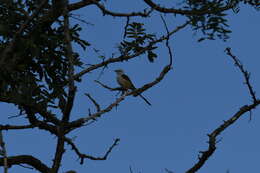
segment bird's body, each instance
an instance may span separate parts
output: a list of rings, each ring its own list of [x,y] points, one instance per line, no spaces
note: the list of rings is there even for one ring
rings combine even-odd
[[[117,74],[117,78],[116,78],[118,83],[123,89],[127,90],[131,89],[129,90],[133,90],[136,89],[134,85],[130,79],[125,73],[124,75],[124,71],[121,69],[116,70],[115,71]],[[149,105],[151,105],[151,103],[144,97],[140,94],[138,95]]]

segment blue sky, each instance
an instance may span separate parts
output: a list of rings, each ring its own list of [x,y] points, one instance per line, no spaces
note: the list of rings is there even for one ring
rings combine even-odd
[[[230,38],[226,43],[220,40],[197,42],[198,36],[194,35],[189,27],[177,33],[170,41],[174,56],[173,68],[163,81],[143,94],[152,104],[150,108],[142,99],[130,97],[121,103],[119,107],[106,114],[95,123],[77,130],[68,136],[74,139],[80,150],[85,153],[97,156],[101,156],[112,143],[115,138],[121,138],[120,144],[113,151],[107,161],[97,161],[85,160],[85,165],[80,165],[76,155],[66,146],[67,150],[65,154],[60,172],[64,172],[71,169],[75,170],[79,173],[88,172],[129,172],[130,165],[134,172],[151,173],[165,172],[164,168],[180,173],[190,168],[197,160],[198,152],[207,149],[207,135],[225,120],[231,117],[242,106],[252,102],[241,74],[232,61],[224,52],[225,47],[231,47],[234,54],[238,56],[247,70],[251,72],[251,81],[258,95],[260,91],[260,82],[259,78],[260,70],[259,47],[260,43],[259,30],[260,32],[259,12],[247,6],[241,6],[241,11],[237,14],[230,12],[228,17],[231,31]],[[199,172],[204,173],[225,173],[228,169],[232,173],[257,172],[260,168],[258,161],[260,153],[259,147],[260,143],[259,134],[260,126],[259,109],[255,109],[252,115],[252,121],[249,122],[249,114],[245,115],[222,134],[215,153]],[[162,43],[160,48],[156,51],[158,55],[155,63],[149,63],[145,57],[141,57],[123,64],[119,63],[110,65],[100,77],[100,69],[83,77],[82,83],[78,83],[78,91],[75,106],[72,113],[72,119],[87,116],[89,107],[94,111],[95,107],[88,101],[84,93],[89,93],[104,107],[116,99],[116,92],[109,91],[97,85],[93,80],[97,79],[110,86],[117,86],[114,70],[118,68],[123,68],[133,81],[137,87],[153,80],[167,62],[168,58],[166,49]],[[93,5],[80,10],[72,14],[79,14],[81,18],[95,25],[81,24],[83,28],[82,36],[93,45],[84,52],[75,45],[73,49],[79,51],[84,63],[96,63],[101,61],[91,49],[95,48],[101,50],[101,54],[109,58],[112,53],[116,53],[116,45],[121,41],[125,19],[103,16]],[[42,160],[46,165],[51,165],[57,139],[45,132],[34,129],[33,130],[11,131],[4,132],[4,137],[6,141],[8,155],[31,154]],[[22,124],[27,122],[23,117],[10,119],[6,118],[19,112],[11,105],[1,103],[0,108],[2,112],[1,120],[2,124]],[[137,0],[130,3],[119,1],[107,1],[107,7],[117,11],[129,11],[133,9],[137,11],[144,8],[144,4]],[[158,13],[154,13],[152,18],[145,21],[148,31],[159,35],[166,32]],[[185,19],[168,16],[166,18],[169,28],[173,28],[182,23]],[[14,165],[9,172],[29,173],[34,171]],[[136,21],[143,21],[137,17]],[[74,18],[72,23],[78,22]]]

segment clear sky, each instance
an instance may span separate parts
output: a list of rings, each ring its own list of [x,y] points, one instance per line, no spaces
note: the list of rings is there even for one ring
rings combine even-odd
[[[115,138],[121,138],[120,144],[112,152],[107,161],[97,161],[85,160],[85,165],[80,165],[77,155],[67,145],[60,173],[72,169],[82,173],[100,173],[104,172],[117,173],[129,172],[130,165],[135,173],[154,173],[165,172],[164,168],[180,173],[190,168],[197,160],[199,151],[206,150],[207,146],[207,135],[225,120],[231,117],[241,106],[252,103],[241,74],[232,61],[224,52],[225,47],[231,47],[234,54],[237,55],[251,75],[251,81],[258,97],[260,92],[260,61],[259,56],[260,32],[259,12],[247,6],[241,6],[240,12],[236,14],[230,12],[228,17],[231,31],[230,38],[226,43],[220,40],[197,42],[199,37],[193,34],[190,27],[178,32],[170,41],[174,56],[174,63],[173,68],[161,83],[142,94],[152,103],[151,107],[147,105],[139,98],[129,97],[124,101],[117,108],[106,114],[96,122],[73,132],[68,137],[75,138],[75,142],[82,152],[96,156],[101,156],[112,143]],[[217,150],[200,171],[200,173],[224,173],[228,170],[232,173],[259,172],[260,168],[259,162],[260,152],[260,140],[259,136],[260,126],[259,108],[252,112],[252,119],[249,123],[249,115],[246,114],[219,137],[220,141],[217,145]],[[96,79],[110,86],[117,87],[114,70],[118,68],[123,68],[138,88],[152,81],[167,62],[168,56],[163,43],[157,52],[158,57],[154,63],[149,63],[144,56],[127,62],[109,65],[101,76],[101,69],[83,77],[82,83],[77,83],[78,91],[72,119],[87,116],[89,107],[93,112],[96,108],[89,102],[84,93],[89,93],[104,107],[115,100],[117,93],[106,90],[92,81]],[[93,52],[93,48],[99,49],[101,54],[108,58],[114,53],[118,54],[116,47],[121,40],[126,19],[104,16],[96,7],[91,6],[72,13],[79,15],[83,19],[94,25],[80,23],[83,27],[82,36],[92,44],[85,52],[74,45],[74,50],[79,51],[84,63],[91,64],[99,62],[98,55]],[[31,154],[42,160],[46,165],[51,165],[56,143],[56,138],[48,133],[37,129],[32,130],[12,131],[4,132],[8,155]],[[105,2],[108,8],[118,11],[137,11],[146,7],[141,0],[129,1],[119,1],[113,0]],[[9,119],[6,117],[15,115],[19,112],[11,105],[0,103],[1,115],[1,124],[26,124],[26,119],[21,117]],[[154,13],[151,18],[145,21],[148,31],[159,35],[166,32],[158,13]],[[183,22],[183,18],[170,16],[166,16],[167,23],[172,29]],[[12,173],[29,173],[37,171],[15,166],[8,170]],[[72,23],[78,23],[79,21],[72,19]],[[135,21],[143,21],[139,17]]]

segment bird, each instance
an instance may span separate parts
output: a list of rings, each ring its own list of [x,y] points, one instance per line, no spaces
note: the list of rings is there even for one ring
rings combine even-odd
[[[116,73],[117,75],[117,77],[116,79],[118,83],[123,89],[127,90],[131,89],[129,90],[135,90],[136,88],[130,79],[124,72],[122,69],[118,69],[113,71],[117,72]],[[151,104],[145,97],[140,94],[137,96],[140,96],[147,104],[151,106]]]

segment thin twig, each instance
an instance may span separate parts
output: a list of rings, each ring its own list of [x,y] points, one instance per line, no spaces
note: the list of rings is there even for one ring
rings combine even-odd
[[[84,159],[97,160],[106,160],[109,155],[112,151],[115,146],[119,144],[120,139],[118,138],[115,139],[113,144],[109,147],[105,154],[101,157],[96,157],[89,155],[81,153],[77,147],[70,138],[65,138],[65,140],[71,147],[73,151],[77,154],[80,159],[80,164],[83,164],[84,163]]]
[[[167,33],[168,38],[167,36],[166,41],[166,46],[168,49],[169,57],[170,61],[170,65],[172,65],[173,57],[171,49],[169,43],[170,34],[169,30],[167,26],[167,24],[165,20],[162,15],[160,15],[162,20]]]
[[[254,91],[252,86],[250,82],[250,74],[246,69],[245,71],[244,67],[240,61],[236,56],[232,54],[230,46],[229,48],[228,46],[225,50],[228,56],[229,55],[231,57],[235,64],[235,66],[237,66],[243,75],[245,80],[245,84],[246,84],[250,94],[252,98],[254,103],[257,101],[256,94],[255,96],[255,91]]]
[[[121,87],[113,88],[108,86],[97,80],[94,80],[94,82],[98,83],[98,84],[107,89],[111,91],[125,91],[125,89]]]
[[[96,111],[99,112],[101,110],[100,107],[100,106],[97,102],[89,93],[85,93],[85,94],[91,101],[95,106],[96,107]]]

